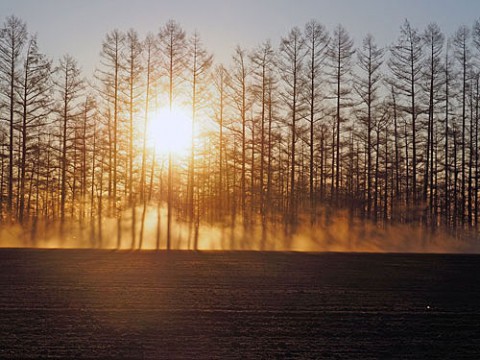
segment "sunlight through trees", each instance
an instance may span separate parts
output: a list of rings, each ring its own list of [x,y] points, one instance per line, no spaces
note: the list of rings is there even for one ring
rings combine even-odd
[[[230,64],[217,64],[198,33],[188,34],[173,19],[143,38],[133,29],[108,31],[99,47],[98,67],[92,77],[81,73],[81,64],[67,54],[55,64],[44,54],[22,20],[12,15],[4,20],[0,33],[0,223],[4,227],[20,224],[32,245],[40,235],[38,229],[58,226],[60,238],[69,236],[69,228],[80,227],[84,243],[98,248],[115,238],[115,248],[144,248],[147,235],[153,247],[199,249],[202,229],[219,228],[225,248],[248,248],[251,236],[260,236],[258,248],[274,247],[275,239],[266,239],[272,228],[282,228],[286,238],[307,227],[313,231],[326,229],[339,218],[349,226],[367,224],[378,230],[401,224],[422,229],[429,234],[439,230],[457,237],[477,235],[479,215],[479,179],[480,21],[446,36],[435,23],[418,30],[407,21],[400,25],[398,38],[387,48],[380,47],[370,33],[356,47],[348,31],[341,25],[329,30],[314,19],[302,29],[296,27],[276,41],[260,41],[256,49],[235,48]],[[239,237],[237,227],[244,229]]]

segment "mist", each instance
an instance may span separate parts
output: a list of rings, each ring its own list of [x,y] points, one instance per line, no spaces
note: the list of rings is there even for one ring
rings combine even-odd
[[[348,212],[339,212],[325,219],[321,219],[312,225],[308,219],[302,217],[294,230],[280,223],[264,222],[258,221],[246,223],[237,220],[234,226],[226,224],[200,222],[198,229],[198,250],[269,251],[337,252],[356,252],[435,253],[480,253],[480,248],[477,235],[473,233],[452,234],[440,228],[435,232],[419,225],[390,225],[382,227],[366,220],[348,218]],[[90,248],[116,250],[165,250],[167,233],[167,207],[148,206],[145,210],[145,217],[142,236],[142,219],[143,207],[137,207],[135,211],[135,222],[132,223],[133,211],[129,210],[123,212],[119,218],[102,218],[100,230],[97,220],[80,222],[76,221],[64,223],[63,228],[60,221],[41,221],[24,226],[18,224],[4,225],[0,228],[0,247],[17,248]],[[171,243],[171,250],[192,250],[195,233],[194,227],[188,222],[174,216],[172,220]]]

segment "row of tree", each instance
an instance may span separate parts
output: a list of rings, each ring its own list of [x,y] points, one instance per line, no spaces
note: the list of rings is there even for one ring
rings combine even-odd
[[[205,49],[197,32],[188,36],[178,23],[169,20],[158,32],[141,39],[135,30],[109,32],[103,41],[98,69],[87,82],[74,58],[66,55],[56,64],[39,50],[36,37],[28,34],[25,22],[13,16],[6,18],[0,33],[0,217],[3,223],[19,222],[27,229],[41,221],[72,221],[91,226],[93,239],[101,243],[104,217],[116,217],[120,228],[123,215],[130,213],[132,247],[142,246],[145,215],[148,205],[158,205],[158,228],[163,204],[168,208],[167,233],[164,246],[158,230],[157,245],[170,248],[172,215],[192,226],[192,247],[196,248],[201,224],[214,223],[224,226],[282,223],[292,233],[301,221],[322,227],[334,213],[347,211],[351,219],[369,220],[379,225],[404,223],[427,228],[454,231],[478,228],[479,161],[480,21],[471,28],[463,26],[447,38],[435,23],[420,31],[404,21],[398,39],[388,48],[379,47],[372,35],[367,35],[358,47],[341,24],[330,32],[319,22],[309,21],[302,30],[295,27],[275,46],[268,40],[253,49],[236,48],[230,64],[214,65],[212,55]],[[153,116],[161,108],[180,108],[189,112],[192,124],[191,144],[188,156],[161,152],[149,143],[147,136],[150,122],[167,120]],[[117,244],[121,246],[120,229]]]

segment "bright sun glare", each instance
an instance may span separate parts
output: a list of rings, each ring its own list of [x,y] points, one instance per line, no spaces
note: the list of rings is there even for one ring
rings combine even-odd
[[[150,115],[147,133],[148,142],[151,147],[154,147],[156,152],[166,154],[171,153],[181,155],[186,155],[191,143],[192,130],[191,119],[182,109],[176,108],[171,109],[167,108],[162,108]]]

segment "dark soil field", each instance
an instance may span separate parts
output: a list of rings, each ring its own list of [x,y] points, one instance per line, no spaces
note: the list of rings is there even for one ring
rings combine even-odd
[[[0,358],[37,358],[104,359],[108,358],[149,359],[216,359],[237,358],[254,359],[285,358],[338,359],[399,358],[480,359],[480,256],[464,255],[263,253],[259,252],[138,252],[83,250],[55,250],[1,249],[0,257]]]

